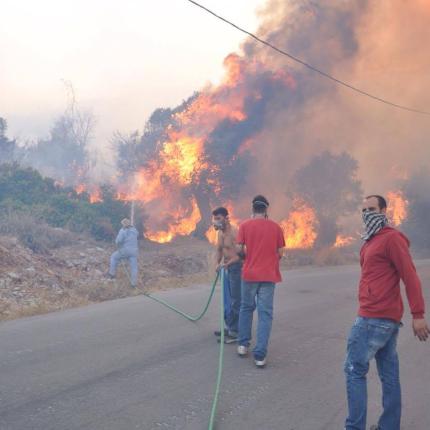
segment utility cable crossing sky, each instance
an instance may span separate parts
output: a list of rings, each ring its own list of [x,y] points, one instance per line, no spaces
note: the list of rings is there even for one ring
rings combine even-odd
[[[196,6],[220,20],[231,26],[262,44],[300,64],[318,74],[334,82],[339,85],[343,86],[360,94],[382,103],[386,104],[399,109],[415,113],[426,115],[430,115],[430,111],[426,111],[410,107],[392,102],[384,98],[379,97],[354,86],[323,71],[300,59],[289,53],[277,47],[268,41],[261,38],[223,17],[201,4],[193,0],[185,0]]]

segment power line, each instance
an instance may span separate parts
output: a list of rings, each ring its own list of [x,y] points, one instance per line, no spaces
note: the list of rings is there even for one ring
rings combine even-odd
[[[267,41],[246,30],[225,18],[221,16],[199,3],[193,0],[186,0],[189,2],[231,26],[262,44],[285,56],[311,70],[338,84],[363,95],[396,108],[412,112],[426,115],[430,115],[430,111],[425,111],[409,107],[395,103],[383,98],[374,95],[358,88],[327,73],[298,58],[291,54],[279,48]]]

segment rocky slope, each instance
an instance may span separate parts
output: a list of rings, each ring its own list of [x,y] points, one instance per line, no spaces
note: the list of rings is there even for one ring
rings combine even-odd
[[[130,289],[124,266],[119,267],[117,279],[113,281],[103,277],[107,270],[110,255],[115,247],[83,237],[75,237],[66,245],[41,253],[33,251],[13,236],[0,236],[0,319],[7,319],[47,312],[79,305],[132,295],[140,294],[145,290],[153,290],[207,281],[209,277],[208,270],[208,263],[212,251],[210,245],[205,242],[191,238],[184,238],[168,245],[160,245],[148,242],[141,243],[139,283],[138,289]]]

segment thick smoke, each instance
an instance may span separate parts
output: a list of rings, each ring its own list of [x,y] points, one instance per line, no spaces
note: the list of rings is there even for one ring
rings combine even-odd
[[[424,0],[414,0],[406,2],[401,0],[370,2],[363,1],[291,2],[272,0],[262,14],[263,22],[259,34],[273,43],[321,69],[370,92],[396,102],[423,109],[430,110],[430,85],[428,45],[430,38],[430,3]],[[281,110],[274,106],[271,123],[266,125],[263,139],[273,148],[272,157],[265,157],[266,163],[264,173],[273,178],[274,164],[283,165],[289,170],[294,170],[315,152],[327,149],[348,151],[359,162],[361,178],[367,191],[384,193],[393,186],[401,174],[422,163],[427,159],[430,122],[427,117],[402,111],[364,97],[329,81],[250,40],[243,47],[248,56],[264,58],[271,66],[290,70],[297,82],[297,95],[292,108]]]
[[[199,161],[205,166],[193,172],[194,177],[186,187],[173,187],[174,178],[161,175],[170,196],[174,195],[177,205],[193,196],[197,199],[202,215],[200,230],[206,228],[211,206],[228,201],[234,202],[236,214],[243,217],[248,215],[250,199],[257,193],[265,193],[271,202],[272,215],[278,219],[285,217],[291,204],[291,181],[316,157],[326,151],[336,154],[344,153],[358,161],[358,175],[366,194],[383,194],[397,187],[399,182],[409,171],[427,163],[430,122],[427,117],[397,109],[358,94],[324,78],[249,38],[244,43],[240,52],[226,57],[226,79],[217,87],[206,87],[176,110],[163,110],[162,125],[146,131],[141,141],[141,149],[154,172],[161,164],[156,162],[163,150],[162,142],[172,140],[172,134],[189,137],[203,144]],[[430,57],[427,50],[430,37],[430,6],[427,0],[359,1],[329,0],[325,2],[270,0],[261,14],[261,25],[257,35],[323,70],[362,89],[398,103],[421,109],[430,109]],[[165,196],[159,196],[165,205]],[[333,178],[332,187],[338,179]]]
[[[318,237],[316,245],[320,247],[330,246],[334,244],[339,233],[339,221],[342,217],[349,216],[355,212],[362,199],[361,185],[356,176],[357,168],[357,163],[352,157],[345,153],[334,155],[327,151],[320,155],[313,157],[307,165],[299,169],[294,175],[289,187],[292,198],[298,197],[313,207],[317,216],[318,226]]]
[[[409,204],[408,215],[407,219],[403,228],[411,240],[414,248],[430,251],[430,196],[429,192],[430,188],[430,169],[421,169],[413,173],[411,177],[406,180],[403,185],[403,192]]]

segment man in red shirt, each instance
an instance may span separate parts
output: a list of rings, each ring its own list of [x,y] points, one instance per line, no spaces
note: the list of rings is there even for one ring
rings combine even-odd
[[[400,430],[401,410],[401,390],[399,376],[399,362],[396,347],[398,334],[403,314],[403,306],[400,289],[400,279],[405,283],[407,297],[413,318],[413,332],[422,341],[427,340],[430,330],[424,318],[425,306],[420,282],[409,251],[409,242],[405,235],[388,225],[386,214],[387,204],[383,197],[373,194],[364,200],[362,212],[365,227],[364,242],[360,253],[361,275],[359,287],[359,305],[358,316],[349,336],[345,364],[345,369],[349,412],[345,426],[345,430],[365,430],[367,410],[367,385],[366,378],[369,368],[369,362],[375,358],[382,385],[383,401],[383,411],[377,426],[372,426],[372,430]]]
[[[245,255],[245,259],[242,272],[241,307],[240,306],[239,322],[238,355],[243,356],[247,355],[251,337],[253,313],[256,307],[258,312],[257,342],[253,351],[256,367],[264,367],[266,363],[267,348],[270,336],[273,317],[273,303],[275,283],[282,281],[279,266],[279,261],[282,256],[282,252],[285,245],[282,229],[277,223],[268,219],[267,211],[270,204],[264,196],[258,195],[253,199],[252,204],[253,217],[240,224],[237,241],[241,253]]]

